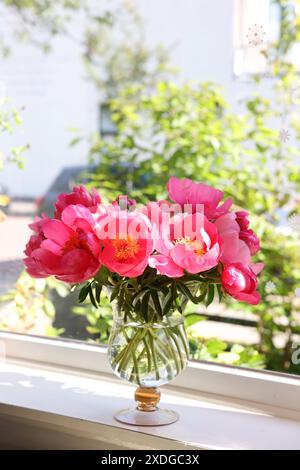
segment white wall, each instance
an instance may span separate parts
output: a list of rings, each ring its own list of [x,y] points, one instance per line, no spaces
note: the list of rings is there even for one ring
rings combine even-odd
[[[15,45],[13,57],[0,60],[0,78],[7,82],[8,94],[12,96],[16,105],[25,106],[23,129],[12,136],[15,144],[30,143],[31,148],[27,155],[26,169],[22,172],[11,166],[0,175],[0,180],[8,185],[12,195],[42,196],[62,167],[86,162],[86,149],[83,145],[70,150],[68,144],[73,135],[67,131],[71,127],[80,127],[88,133],[98,127],[98,104],[96,95],[85,79],[85,73],[80,58],[79,50],[69,39],[61,38],[56,40],[53,53],[46,56],[33,47]],[[233,0],[135,0],[146,20],[149,42],[154,43],[160,42],[169,45],[175,44],[171,58],[175,65],[182,69],[182,77],[201,81],[212,80],[223,85],[228,98],[234,99],[239,88],[233,78]]]
[[[167,45],[175,44],[171,57],[174,64],[182,70],[184,78],[193,79],[204,81],[209,80],[216,81],[227,87],[231,85],[233,73],[233,33],[232,29],[233,21],[233,0],[136,0],[135,2],[140,8],[145,17],[149,36],[153,42],[160,42]]]

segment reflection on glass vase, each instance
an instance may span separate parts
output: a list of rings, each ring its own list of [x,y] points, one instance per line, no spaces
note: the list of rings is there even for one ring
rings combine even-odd
[[[189,352],[187,339],[184,328],[182,315],[173,312],[159,320],[155,314],[152,321],[138,320],[139,316],[134,319],[126,318],[122,311],[116,311],[109,342],[108,357],[112,368],[119,377],[131,383],[138,385],[135,395],[137,406],[132,409],[122,410],[115,415],[116,420],[129,424],[144,425],[164,425],[177,421],[178,415],[174,411],[158,408],[157,405],[160,399],[160,392],[157,387],[168,383],[184,370],[187,364]]]

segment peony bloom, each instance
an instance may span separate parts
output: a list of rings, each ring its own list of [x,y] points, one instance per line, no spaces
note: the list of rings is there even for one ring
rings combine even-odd
[[[249,214],[248,212],[244,211],[238,211],[235,213],[236,217],[236,221],[238,224],[240,228],[239,238],[244,241],[247,245],[249,249],[252,256],[256,254],[259,251],[260,247],[260,241],[258,237],[256,235],[253,230],[249,229],[249,227],[250,223],[248,218]]]
[[[24,252],[27,257],[24,263],[26,267],[27,272],[32,276],[36,278],[43,278],[48,276],[42,268],[39,270],[31,255],[35,250],[39,249],[42,242],[45,238],[43,232],[43,225],[51,220],[44,214],[42,214],[42,217],[36,217],[33,223],[28,226],[34,233],[30,238],[25,248]]]
[[[160,237],[156,242],[156,250],[160,253],[149,258],[149,266],[157,269],[157,273],[171,277],[182,277],[185,271],[193,274],[206,271],[217,266],[220,257],[221,249],[218,233],[216,226],[210,222],[203,214],[196,213],[194,214],[184,214],[175,216],[172,221],[170,226],[169,235],[166,227],[160,227],[159,233]]]
[[[60,194],[57,201],[55,205],[55,218],[60,219],[63,211],[67,206],[72,205],[81,205],[89,209],[90,212],[94,213],[97,211],[98,205],[101,201],[100,196],[94,187],[91,192],[88,192],[84,186],[77,186],[79,187],[74,187],[72,192],[68,194],[64,193]]]
[[[24,263],[27,271],[32,277],[41,278],[53,275],[59,280],[70,283],[80,283],[94,276],[101,266],[100,257],[100,243],[95,233],[93,225],[93,217],[88,209],[79,205],[70,205],[61,212],[61,220],[44,218],[35,220],[37,221],[29,226],[35,231],[35,235],[31,237],[25,251],[26,256]]]
[[[249,228],[249,224],[250,224],[248,217],[249,213],[246,211],[237,211],[236,213],[235,211],[236,219],[236,220],[239,225],[241,231],[246,230]]]
[[[253,231],[254,230],[249,229],[247,230],[240,231],[239,238],[245,242],[249,249],[252,256],[256,254],[260,249],[260,241],[259,239]]]
[[[132,199],[130,198],[126,195],[120,195],[118,196],[117,196],[116,200],[111,203],[113,204],[111,205],[121,207],[119,208],[125,210],[130,207],[131,211],[136,205],[137,204],[135,199]]]
[[[224,270],[221,277],[223,289],[231,296],[237,300],[245,302],[249,304],[255,305],[259,303],[260,299],[260,295],[257,291],[257,278],[256,274],[263,268],[263,264],[252,265],[251,267],[240,263],[234,263],[227,266]]]
[[[130,278],[137,277],[143,273],[148,264],[148,259],[153,250],[153,241],[151,235],[151,225],[149,219],[142,214],[137,212],[117,211],[110,211],[107,216],[100,218],[97,222],[97,234],[103,245],[102,260],[103,264],[111,271]]]
[[[251,258],[251,254],[249,249],[247,245],[244,241],[240,239],[240,226],[237,221],[235,213],[229,213],[218,218],[215,222],[217,228],[220,236],[222,240],[222,252],[220,260],[224,266],[229,264],[236,263],[250,264]]]
[[[228,212],[232,204],[232,199],[227,199],[223,204],[219,205],[224,196],[223,192],[203,183],[196,183],[189,179],[185,179],[181,180],[175,177],[171,177],[167,185],[167,189],[171,200],[181,205],[182,207],[186,204],[190,204],[194,213],[197,205],[203,205],[203,210],[204,214],[209,220],[213,220],[222,215],[228,213]]]

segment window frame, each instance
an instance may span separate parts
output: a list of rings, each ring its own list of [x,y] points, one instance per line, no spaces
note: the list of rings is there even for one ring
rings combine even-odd
[[[201,361],[190,361],[187,369],[170,384],[174,389],[223,396],[227,398],[255,402],[260,404],[279,408],[283,410],[300,412],[300,403],[299,399],[300,387],[300,377],[276,372],[256,370]],[[52,367],[69,369],[82,374],[103,374],[109,377],[116,377],[110,368],[107,358],[107,348],[94,344],[66,339],[56,339],[33,336],[16,333],[0,332],[0,345],[4,345],[5,360],[29,363],[37,367]]]

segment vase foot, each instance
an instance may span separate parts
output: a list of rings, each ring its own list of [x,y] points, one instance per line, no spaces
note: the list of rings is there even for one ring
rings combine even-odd
[[[158,408],[154,411],[141,411],[136,408],[129,408],[127,409],[121,410],[114,415],[115,419],[120,422],[126,424],[140,426],[159,426],[171,424],[179,420],[179,415],[175,411],[168,409],[162,409]]]

